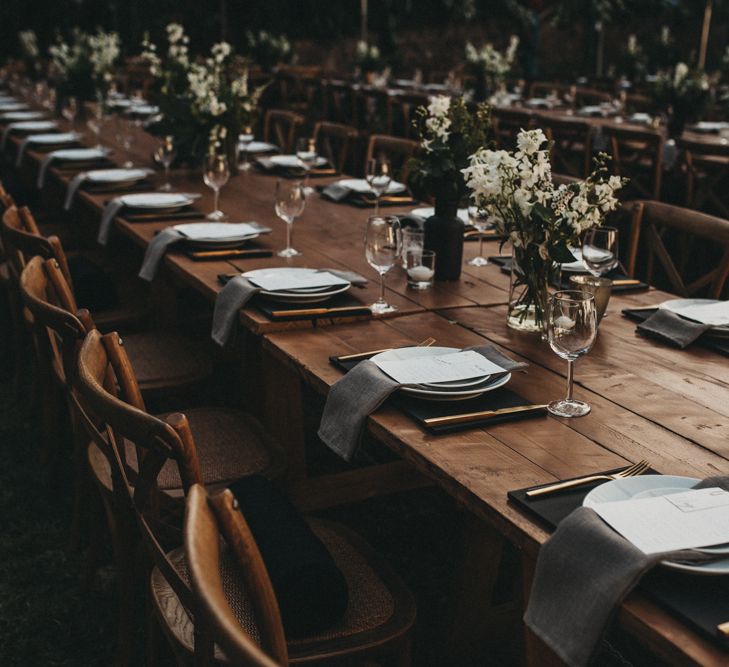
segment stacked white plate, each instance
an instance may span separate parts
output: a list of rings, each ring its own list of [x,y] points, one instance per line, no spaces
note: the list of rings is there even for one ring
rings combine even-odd
[[[109,185],[118,185],[119,187],[128,186],[138,182],[151,173],[151,170],[130,168],[130,169],[118,168],[120,169],[107,169],[91,170],[86,173],[86,180],[91,183]]]
[[[370,194],[374,192],[368,182],[364,179],[342,179],[335,184],[347,188],[355,192],[363,194]],[[407,190],[406,185],[403,184],[396,181],[391,181],[388,186],[385,194],[392,195],[404,192]]]
[[[226,249],[239,247],[249,241],[257,238],[262,234],[270,233],[272,229],[254,222],[244,223],[199,222],[174,225],[174,229],[184,235],[189,245],[208,249]]]
[[[272,165],[284,168],[302,168],[302,161],[295,155],[276,155],[269,158],[268,159]],[[315,167],[321,167],[327,164],[327,160],[322,157],[317,157],[316,160]]]
[[[120,199],[123,205],[130,208],[150,210],[166,210],[170,211],[182,208],[191,204],[202,195],[197,194],[179,193],[162,193],[154,192],[152,193],[143,193],[123,195]]]
[[[46,146],[51,146],[72,143],[76,142],[81,138],[80,135],[74,132],[69,132],[65,133],[52,133],[32,135],[28,137],[28,143]]]
[[[105,148],[98,149],[96,148],[69,148],[67,149],[61,149],[53,152],[54,159],[71,162],[80,161],[87,161],[100,159],[108,156],[111,151]]]
[[[692,313],[686,309],[722,303],[721,301],[712,299],[673,299],[660,304],[659,308],[668,310],[680,316],[693,321],[698,321],[693,316],[697,313]],[[711,325],[711,329],[705,333],[717,338],[729,338],[729,324],[721,324],[717,323]]]
[[[29,109],[27,105],[23,103],[11,101],[0,101],[0,112],[11,112],[24,110]]]
[[[259,141],[247,140],[240,139],[239,144],[239,148],[243,151],[249,153],[260,153],[275,152],[279,150],[276,145],[270,143]],[[241,135],[242,137],[246,135]]]
[[[490,374],[479,374],[461,379],[444,382],[433,382],[403,386],[400,390],[404,393],[424,400],[451,401],[465,400],[476,397],[503,386],[511,380],[511,374],[506,371]],[[372,361],[390,361],[434,357],[460,352],[459,348],[431,346],[433,347],[414,347],[393,349],[379,354],[372,357]]]
[[[48,120],[36,120],[32,121],[22,121],[15,123],[12,129],[17,132],[45,132],[53,130],[57,128],[56,122]]]
[[[3,122],[9,122],[28,121],[41,119],[47,116],[46,112],[36,111],[11,111],[6,113],[2,113],[1,117]]]
[[[610,481],[595,488],[587,494],[583,501],[583,505],[593,509],[601,503],[653,497],[660,497],[684,492],[693,488],[700,480],[688,477],[664,475],[646,475]],[[726,558],[720,558],[711,562],[700,564],[691,564],[662,561],[663,565],[671,569],[704,575],[729,575],[729,544],[715,546],[696,549],[718,557],[726,553]]]
[[[296,304],[320,303],[349,290],[351,286],[350,282],[332,274],[322,270],[303,268],[273,268],[255,270],[242,274],[246,278],[253,284],[261,288],[260,294],[274,301]]]

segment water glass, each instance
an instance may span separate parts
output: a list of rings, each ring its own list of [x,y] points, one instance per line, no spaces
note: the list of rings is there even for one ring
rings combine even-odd
[[[595,341],[597,333],[597,319],[594,295],[580,291],[565,290],[556,292],[551,298],[547,320],[547,329],[549,345],[556,354],[568,362],[567,385],[567,396],[563,399],[551,402],[548,406],[548,411],[555,416],[571,418],[587,415],[591,409],[589,404],[573,398],[574,361],[589,352]]]
[[[165,173],[165,183],[158,190],[168,192],[172,190],[169,171],[170,167],[176,156],[176,150],[173,136],[168,135],[163,138],[162,142],[155,151],[155,158],[159,164],[163,166]]]
[[[249,159],[249,148],[254,138],[253,132],[251,127],[245,127],[243,133],[239,135],[238,154],[238,169],[242,171],[248,171],[251,166]]]
[[[219,194],[220,190],[229,180],[230,174],[227,155],[213,151],[207,157],[204,164],[203,175],[204,183],[214,191],[214,210],[206,216],[206,219],[216,221],[223,221],[227,219],[226,215],[219,207]]]
[[[477,207],[469,207],[468,214],[470,224],[474,226],[479,234],[479,250],[477,256],[467,262],[469,266],[482,267],[489,264],[488,259],[483,256],[483,247],[484,233],[489,229],[493,227],[490,217],[486,215]]]
[[[598,277],[604,275],[614,268],[619,265],[618,229],[610,227],[590,228],[585,234],[582,247],[582,257],[585,268],[594,276]]]
[[[434,280],[436,256],[435,252],[431,250],[417,249],[411,249],[409,250],[403,250],[405,258],[405,266],[407,274],[407,283],[410,288],[418,290],[427,290],[432,288]]]
[[[383,154],[378,157],[369,159],[366,166],[366,180],[372,190],[376,194],[375,212],[375,216],[379,215],[379,210],[380,198],[388,189],[392,180],[392,172],[390,163]]]
[[[365,253],[367,261],[380,275],[380,297],[371,307],[373,314],[383,314],[396,311],[397,307],[388,303],[385,299],[385,274],[397,263],[402,251],[402,238],[400,222],[398,216],[380,216],[376,215],[368,218],[365,239]]]
[[[408,227],[402,227],[402,265],[404,269],[407,269],[406,260],[406,254],[409,250],[420,251],[424,248],[424,230],[418,228]]]
[[[299,180],[292,180],[278,179],[276,187],[275,210],[276,214],[286,223],[286,248],[278,252],[278,256],[285,257],[294,257],[302,254],[291,246],[292,228],[295,218],[299,216],[303,213],[306,202],[306,197],[304,189],[303,182]]]

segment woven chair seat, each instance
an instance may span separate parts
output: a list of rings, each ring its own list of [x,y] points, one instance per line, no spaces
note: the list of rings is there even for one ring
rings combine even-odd
[[[315,636],[288,640],[289,659],[293,664],[327,651],[327,642],[337,642],[337,646],[361,647],[364,640],[377,642],[377,635],[406,633],[415,620],[415,605],[411,596],[397,577],[385,566],[374,559],[368,546],[357,536],[338,525],[315,519],[307,519],[314,532],[329,550],[347,582],[349,593],[349,605],[341,621],[330,629]],[[160,572],[156,567],[151,574],[151,590],[158,612],[175,640],[185,650],[192,653],[194,649],[194,623]],[[223,545],[221,553],[221,576],[225,594],[234,613],[244,629],[257,641],[259,636],[251,603],[242,587],[237,567]],[[176,549],[168,555],[184,581],[190,584],[183,549]],[[223,652],[216,645],[215,660],[228,665]]]
[[[124,346],[132,364],[140,389],[144,391],[166,389],[194,384],[210,376],[212,372],[212,363],[206,349],[199,343],[187,337],[169,332],[129,333],[122,336]]]

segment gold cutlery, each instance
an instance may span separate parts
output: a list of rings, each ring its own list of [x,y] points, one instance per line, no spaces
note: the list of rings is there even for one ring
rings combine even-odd
[[[645,459],[616,473],[610,474],[600,474],[582,477],[577,479],[560,482],[525,492],[528,497],[537,497],[559,491],[569,489],[599,480],[615,480],[640,475],[650,468],[650,464]]]
[[[259,249],[230,249],[226,250],[204,251],[188,251],[186,254],[193,260],[207,259],[238,258],[265,258],[273,256],[273,252],[269,250]]]
[[[635,279],[619,279],[611,281],[613,286],[629,286],[640,285],[642,281]]]
[[[291,310],[286,310],[272,311],[271,314],[274,317],[299,316],[310,316],[336,314],[343,315],[348,312],[355,313],[364,313],[370,309],[366,306],[350,306],[330,308],[315,308]]]
[[[338,361],[352,361],[366,359],[384,352],[390,351],[393,348],[382,349],[346,355],[338,357]],[[417,347],[430,347],[436,342],[435,338],[431,337],[427,338],[417,345]]]
[[[722,634],[729,637],[729,621],[725,621],[727,622],[722,623],[717,626],[717,630]]]
[[[428,426],[443,426],[474,422],[475,421],[484,421],[493,418],[505,415],[522,413],[525,414],[545,410],[548,404],[531,404],[521,406],[454,415],[441,417],[428,418],[424,420],[424,424]]]

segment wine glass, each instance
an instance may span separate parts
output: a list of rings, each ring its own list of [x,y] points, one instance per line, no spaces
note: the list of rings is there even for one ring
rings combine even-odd
[[[387,190],[392,180],[392,176],[391,165],[385,156],[382,155],[377,158],[372,158],[367,161],[366,172],[366,180],[372,190],[376,194],[375,216],[379,215],[379,210],[380,198]]]
[[[306,198],[302,181],[298,180],[290,180],[278,179],[276,187],[275,212],[286,224],[286,248],[278,252],[278,256],[285,257],[293,257],[302,254],[291,246],[292,227],[295,219],[303,213],[306,202]]]
[[[101,103],[89,103],[87,107],[88,117],[86,124],[89,129],[96,138],[95,148],[99,149],[102,148],[100,141],[100,136],[102,128],[102,123],[103,111]]]
[[[227,155],[213,151],[208,154],[203,169],[203,179],[205,184],[213,190],[214,194],[214,210],[206,216],[206,220],[219,221],[223,221],[227,219],[226,214],[219,209],[219,194],[220,190],[229,180],[230,174]]]
[[[468,207],[468,213],[469,221],[476,229],[479,233],[479,248],[478,255],[466,263],[471,266],[482,267],[489,264],[488,259],[483,256],[483,247],[484,233],[493,226],[490,217],[481,212],[478,207]]]
[[[251,165],[249,161],[249,148],[254,138],[251,127],[246,126],[242,134],[239,135],[239,156],[242,152],[243,157],[243,161],[239,161],[238,169],[242,171],[247,171],[250,169]]]
[[[582,253],[583,263],[588,272],[597,277],[603,276],[619,264],[618,253],[618,229],[610,227],[590,228],[585,234],[582,247]]]
[[[579,291],[568,290],[557,292],[551,297],[547,322],[548,341],[553,351],[568,362],[567,385],[567,398],[552,402],[548,406],[548,411],[555,416],[564,417],[577,417],[587,415],[591,409],[589,404],[573,398],[574,361],[588,352],[594,344],[597,333],[597,319],[594,295]]]
[[[64,98],[61,108],[61,115],[72,125],[73,125],[78,112],[78,103],[76,98],[72,96]]]
[[[116,128],[116,138],[118,143],[122,146],[127,158],[123,164],[123,167],[128,169],[134,167],[132,151],[136,138],[132,122],[119,116],[115,120]]]
[[[368,218],[365,239],[365,252],[367,261],[380,275],[380,297],[370,308],[374,314],[382,314],[396,311],[397,307],[388,303],[385,299],[385,275],[396,263],[402,252],[402,235],[400,223],[397,216],[380,216],[376,215]]]
[[[176,151],[173,137],[168,135],[164,137],[162,142],[155,151],[155,159],[163,166],[165,173],[165,183],[158,189],[161,191],[168,192],[172,190],[169,173],[170,167],[176,156]]]

